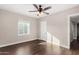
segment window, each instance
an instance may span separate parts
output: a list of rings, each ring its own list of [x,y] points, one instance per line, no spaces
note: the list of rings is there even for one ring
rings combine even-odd
[[[23,21],[19,21],[18,24],[18,35],[20,36],[25,35],[31,33],[29,32],[30,30],[30,26],[29,22]]]

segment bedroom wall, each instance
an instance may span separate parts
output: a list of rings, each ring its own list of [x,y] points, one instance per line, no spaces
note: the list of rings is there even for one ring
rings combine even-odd
[[[69,16],[73,14],[77,14],[78,13],[79,15],[79,6],[78,6],[71,8],[57,13],[53,13],[52,15],[46,17],[40,18],[40,22],[43,21],[47,21],[47,30],[49,31],[46,31],[50,34],[52,42],[52,43],[66,48],[70,48],[70,39],[68,35],[69,35],[69,29],[68,31],[69,27],[68,29],[69,25]],[[49,38],[49,40],[50,40],[50,39]],[[51,42],[50,41],[50,43],[51,43]]]
[[[18,43],[25,42],[29,41],[34,40],[37,38],[37,20],[34,18],[33,18],[26,16],[15,13],[9,12],[4,10],[0,10],[0,47],[6,46],[9,45]],[[29,35],[19,36],[18,35],[18,29],[17,31],[18,27],[18,22],[19,20],[23,20],[31,22],[30,23],[30,34]]]

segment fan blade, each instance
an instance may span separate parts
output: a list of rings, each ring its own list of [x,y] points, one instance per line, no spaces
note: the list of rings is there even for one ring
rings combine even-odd
[[[45,10],[51,9],[50,5],[49,7],[44,8],[43,11],[47,11]]]
[[[46,12],[42,12],[44,13],[48,15],[50,14]]]
[[[35,4],[32,5],[37,9],[38,9],[38,6]]]
[[[28,11],[31,12],[38,12],[36,11]]]

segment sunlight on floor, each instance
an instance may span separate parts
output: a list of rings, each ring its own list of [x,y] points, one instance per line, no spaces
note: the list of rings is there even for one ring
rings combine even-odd
[[[19,55],[20,55],[30,53],[30,50],[28,45],[27,47],[29,48],[25,49],[27,50],[26,53],[25,52],[24,50],[26,50],[22,47],[21,47],[16,50],[16,54]]]

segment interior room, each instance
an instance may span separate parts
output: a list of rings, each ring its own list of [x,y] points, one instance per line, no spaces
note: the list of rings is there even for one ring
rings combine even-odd
[[[0,4],[0,55],[78,55],[79,53],[79,5],[77,4]]]

